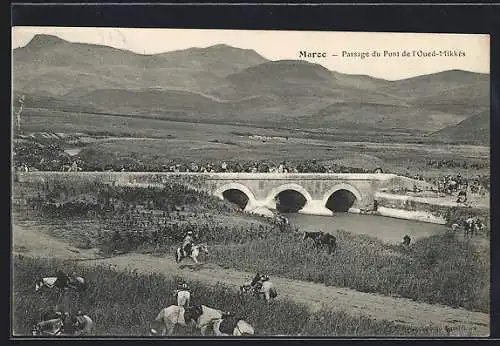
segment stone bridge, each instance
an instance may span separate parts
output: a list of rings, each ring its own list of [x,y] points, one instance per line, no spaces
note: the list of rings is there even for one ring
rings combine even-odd
[[[244,210],[251,211],[261,207],[269,209],[276,209],[278,199],[280,204],[286,204],[287,200],[294,195],[303,197],[293,198],[302,200],[302,205],[297,208],[300,213],[320,215],[331,215],[335,211],[348,211],[355,212],[361,209],[372,209],[376,191],[386,191],[393,188],[405,187],[410,190],[415,185],[422,187],[423,182],[391,174],[373,174],[329,173],[325,174],[309,173],[289,173],[285,174],[265,173],[220,173],[218,174],[208,174],[204,181],[204,190],[222,199],[230,199],[230,191],[238,191],[246,196],[247,202]]]
[[[428,187],[428,183],[392,174],[310,173],[174,173],[152,172],[25,172],[19,172],[16,177],[20,181],[39,181],[75,179],[75,178],[127,185],[141,185],[162,184],[168,181],[178,180],[223,199],[244,201],[239,205],[247,211],[271,209],[276,209],[278,200],[280,205],[285,205],[291,201],[297,203],[295,211],[306,214],[325,215],[331,215],[335,211],[345,211],[356,212],[362,209],[372,209],[376,192],[389,191],[395,188],[413,189],[414,184],[423,189]]]

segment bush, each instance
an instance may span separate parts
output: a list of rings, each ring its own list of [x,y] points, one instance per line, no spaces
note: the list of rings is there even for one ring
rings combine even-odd
[[[221,246],[212,246],[211,259],[220,265],[248,271],[256,271],[296,279],[323,283],[329,285],[342,286],[365,292],[375,292],[387,295],[393,295],[431,303],[436,303],[489,313],[489,257],[470,242],[463,242],[450,233],[436,235],[416,241],[409,249],[400,246],[388,245],[374,238],[363,235],[353,235],[340,230],[337,235],[338,248],[335,254],[329,256],[326,251],[315,249],[311,243],[302,242],[300,238],[289,233],[275,234],[264,240],[254,240],[244,244],[229,247]]]

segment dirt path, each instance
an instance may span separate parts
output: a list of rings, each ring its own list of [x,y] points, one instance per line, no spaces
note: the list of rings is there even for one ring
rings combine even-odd
[[[274,277],[272,279],[278,290],[278,299],[285,298],[308,305],[313,309],[319,309],[323,306],[333,309],[345,311],[351,315],[365,315],[373,319],[392,321],[401,324],[417,326],[449,326],[457,329],[463,326],[474,336],[489,336],[489,330],[490,318],[488,314],[417,302],[403,298],[398,298],[360,292],[351,289],[327,286],[310,282]],[[236,288],[244,282],[251,279],[251,273],[222,268],[209,262],[195,270],[194,266],[187,262],[183,265],[177,265],[172,256],[158,257],[141,254],[128,254],[110,258],[98,259],[95,250],[85,250],[77,249],[46,234],[31,222],[18,222],[13,229],[13,253],[28,256],[79,260],[82,265],[95,265],[100,264],[111,265],[118,269],[136,269],[144,273],[156,272],[171,276],[178,275],[190,280],[196,280],[212,284],[220,282]]]

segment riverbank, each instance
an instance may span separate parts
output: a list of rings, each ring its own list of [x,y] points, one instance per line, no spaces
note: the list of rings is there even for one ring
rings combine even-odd
[[[449,198],[411,196],[381,192],[376,192],[375,195],[378,205],[377,210],[368,212],[378,215],[393,217],[402,219],[420,221],[445,225],[454,221],[449,219],[451,214],[472,215],[478,216],[487,227],[486,233],[489,233],[490,213],[490,206],[482,200],[477,203],[466,205],[457,203]]]

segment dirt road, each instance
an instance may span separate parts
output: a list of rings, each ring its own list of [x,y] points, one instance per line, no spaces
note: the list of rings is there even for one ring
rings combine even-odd
[[[373,319],[392,321],[396,323],[417,326],[435,325],[443,327],[447,325],[456,329],[466,329],[472,336],[489,336],[490,317],[488,314],[417,302],[403,298],[398,298],[360,292],[351,289],[328,286],[321,284],[276,277],[271,277],[279,292],[278,300],[284,298],[308,305],[312,309],[319,309],[323,306],[332,309],[345,311],[351,315],[365,315]],[[26,256],[55,258],[79,260],[82,265],[95,265],[100,264],[111,265],[118,269],[134,269],[146,273],[156,272],[168,275],[178,275],[190,280],[196,280],[211,284],[221,282],[227,285],[237,287],[252,277],[251,273],[222,268],[210,262],[209,257],[207,263],[196,269],[188,262],[184,265],[177,265],[170,254],[164,257],[157,257],[141,254],[128,254],[116,257],[104,259],[98,258],[95,250],[83,250],[74,248],[63,242],[48,235],[32,222],[17,222],[13,229],[13,254],[22,254]]]

